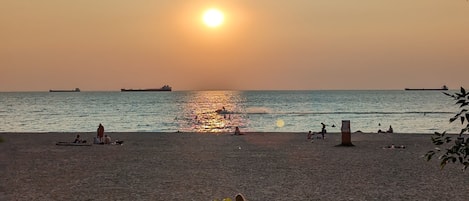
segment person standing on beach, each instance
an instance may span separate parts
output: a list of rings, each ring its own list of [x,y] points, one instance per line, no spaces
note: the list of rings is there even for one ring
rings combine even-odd
[[[97,136],[100,142],[103,142],[104,138],[104,126],[101,124],[99,124],[97,131]]]

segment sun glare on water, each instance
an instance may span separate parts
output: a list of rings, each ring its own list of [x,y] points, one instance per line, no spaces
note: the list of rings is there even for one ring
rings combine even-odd
[[[223,14],[220,10],[212,8],[204,12],[203,17],[203,21],[207,26],[212,27],[217,27],[223,24],[224,19],[224,15]]]
[[[285,123],[282,119],[278,119],[276,122],[277,127],[281,128],[282,127],[286,124]]]

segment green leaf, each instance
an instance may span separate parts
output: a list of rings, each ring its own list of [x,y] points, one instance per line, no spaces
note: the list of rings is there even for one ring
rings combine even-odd
[[[457,119],[458,119],[460,114],[456,114],[454,117],[450,118],[449,122],[450,120],[450,124],[451,123],[455,121]]]
[[[461,104],[467,102],[463,99],[458,101],[457,100],[456,104]]]
[[[437,153],[443,153],[440,151],[444,151],[443,155],[438,155],[438,159],[440,160],[440,168],[443,169],[449,163],[458,163],[463,165],[465,171],[469,166],[469,138],[464,139],[462,135],[469,132],[469,93],[462,86],[459,92],[453,93],[449,93],[443,92],[444,95],[451,97],[455,100],[455,105],[459,105],[460,111],[454,114],[455,115],[448,120],[452,123],[458,119],[461,123],[462,127],[459,135],[456,141],[455,137],[454,143],[450,143],[452,140],[453,135],[445,136],[446,132],[441,133],[437,132],[431,137],[432,143],[437,146],[432,151],[428,151],[424,156],[428,162],[430,159],[437,157]],[[446,144],[446,146],[442,145]]]
[[[445,142],[448,143],[452,141],[452,138],[448,136],[448,137],[445,138]]]
[[[440,163],[440,168],[443,169],[447,163],[448,159],[449,158],[444,158]]]
[[[466,170],[469,165],[469,162],[465,162],[463,163],[464,167],[463,169]]]
[[[442,155],[437,159],[443,160],[447,158],[447,156],[446,155]]]
[[[425,155],[426,160],[429,161],[430,161],[435,154],[437,152],[433,151],[428,151]]]
[[[462,130],[461,128],[460,135],[461,135],[467,131],[467,128],[463,128]]]

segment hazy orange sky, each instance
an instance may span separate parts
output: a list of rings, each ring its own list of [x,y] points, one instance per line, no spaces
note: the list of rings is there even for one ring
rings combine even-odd
[[[85,91],[116,90],[123,88],[153,88],[168,84],[175,90],[278,90],[355,89],[402,89],[406,87],[439,87],[445,84],[452,88],[469,87],[469,3],[465,0],[398,0],[388,1],[366,0],[293,0],[283,1],[261,0],[204,1],[176,0],[83,0],[75,1],[53,0],[1,0],[0,5],[0,91],[46,91],[50,89],[70,89],[78,87]],[[202,13],[213,6],[224,12],[225,20],[222,26],[210,29],[202,23]]]

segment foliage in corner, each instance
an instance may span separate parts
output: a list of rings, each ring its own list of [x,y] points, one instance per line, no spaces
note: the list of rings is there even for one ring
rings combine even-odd
[[[436,145],[435,150],[428,151],[425,155],[425,157],[428,161],[432,159],[434,155],[439,154],[440,166],[442,170],[446,164],[450,163],[459,163],[463,165],[463,170],[466,170],[469,166],[469,136],[466,140],[463,134],[468,133],[469,129],[469,113],[467,108],[469,107],[469,94],[462,86],[460,91],[453,94],[451,94],[444,92],[444,94],[454,99],[460,110],[454,117],[450,118],[450,124],[460,119],[461,125],[461,130],[456,140],[453,140],[453,137],[446,135],[446,131],[442,133],[436,132],[431,139],[434,145]]]

